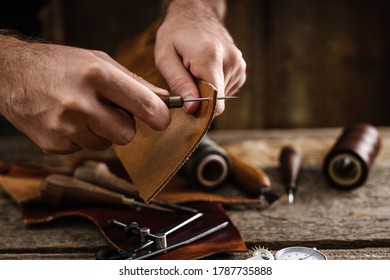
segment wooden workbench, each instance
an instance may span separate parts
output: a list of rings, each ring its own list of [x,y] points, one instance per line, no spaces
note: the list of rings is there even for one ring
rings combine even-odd
[[[390,128],[379,128],[382,139],[382,147],[365,186],[346,192],[342,192],[330,187],[324,180],[321,170],[322,159],[341,131],[339,128],[331,129],[225,131],[211,132],[210,137],[248,161],[264,169],[270,176],[274,190],[283,196],[271,206],[260,209],[251,208],[227,209],[228,214],[241,233],[248,247],[259,246],[266,246],[273,252],[286,246],[307,246],[319,248],[331,259],[390,259]],[[95,252],[109,244],[92,223],[80,218],[68,218],[46,224],[26,227],[23,223],[23,219],[19,206],[0,188],[0,259],[93,259]],[[44,155],[26,138],[2,138],[0,148],[0,160],[10,162],[43,164],[60,168],[79,155],[67,156]],[[280,147],[286,144],[295,144],[300,146],[304,154],[304,163],[295,204],[288,205],[280,179],[277,160]],[[250,256],[249,252],[213,256],[213,258],[242,259]],[[99,153],[99,158],[111,157],[113,154],[111,150]]]

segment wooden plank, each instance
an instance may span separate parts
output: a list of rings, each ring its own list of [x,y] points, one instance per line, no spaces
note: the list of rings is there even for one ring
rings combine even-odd
[[[101,248],[109,245],[95,225],[87,219],[79,218],[65,218],[39,225],[29,226],[24,226],[23,218],[20,207],[14,203],[10,197],[0,188],[0,222],[1,226],[0,243],[0,257],[10,254],[43,254],[45,255],[67,253],[95,253]]]
[[[241,211],[229,211],[229,215],[247,243],[254,245],[260,244],[269,247],[273,246],[278,247],[283,246],[302,245],[326,248],[360,248],[373,246],[390,247],[390,235],[388,231],[390,224],[390,213],[388,209],[388,202],[390,198],[390,189],[388,183],[390,179],[387,168],[376,167],[372,172],[366,185],[352,191],[340,191],[330,187],[325,181],[319,169],[307,168],[303,170],[298,191],[296,197],[296,202],[292,205],[288,205],[279,176],[279,169],[265,169],[271,179],[274,190],[283,195],[281,199],[266,209],[258,210],[246,210],[244,215]]]
[[[327,256],[328,260],[390,260],[390,248],[375,248],[353,249],[341,249],[333,250],[316,248]],[[249,250],[248,252],[231,254],[224,254],[212,256],[211,259],[222,259],[241,260],[246,259],[252,256],[252,254]],[[268,249],[272,252],[270,253],[276,254],[277,250]]]
[[[387,67],[389,38],[387,29],[389,5],[388,1],[379,0],[367,2],[346,0],[338,1],[321,1],[295,0],[293,1],[270,1],[269,32],[267,58],[267,87],[266,96],[267,104],[265,113],[268,128],[310,127],[344,125],[350,122],[364,120],[372,122],[378,125],[388,123],[389,117],[387,109],[389,103],[388,72]]]
[[[347,192],[343,192],[330,187],[323,178],[320,164],[324,153],[340,132],[340,128],[328,129],[302,130],[240,131],[211,133],[213,139],[242,154],[244,158],[264,168],[271,179],[273,189],[283,197],[269,207],[261,209],[245,208],[227,208],[228,214],[241,233],[248,246],[265,246],[274,251],[286,246],[305,246],[316,247],[327,253],[330,259],[389,259],[390,251],[390,236],[387,231],[390,226],[390,213],[387,208],[390,200],[390,175],[387,170],[390,165],[390,128],[380,128],[383,141],[382,150],[365,186]],[[68,218],[46,224],[28,227],[24,226],[20,209],[4,191],[0,190],[0,224],[2,229],[0,235],[0,258],[23,259],[94,258],[94,253],[108,244],[95,226],[89,221],[79,218]],[[295,205],[288,205],[277,166],[277,154],[282,144],[300,143],[305,149],[305,159],[310,161],[304,163]],[[4,142],[0,141],[0,156],[14,153],[12,158],[21,160],[32,155],[37,162],[42,154],[38,151],[30,150],[30,154],[22,152],[18,154],[12,149],[14,145],[25,152],[32,143],[24,142],[24,146],[17,146],[18,141]],[[215,258],[244,258],[246,254],[226,254]],[[47,163],[56,160],[61,161],[62,156],[53,156]]]

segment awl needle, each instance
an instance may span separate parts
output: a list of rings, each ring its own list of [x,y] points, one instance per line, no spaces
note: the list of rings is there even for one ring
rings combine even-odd
[[[174,108],[179,108],[183,107],[184,103],[190,102],[209,101],[210,99],[209,97],[189,98],[183,98],[180,96],[175,96],[171,95],[171,96],[158,95],[162,101],[166,104],[169,109]],[[131,116],[133,116],[133,114],[127,110],[120,106],[114,103],[109,104],[113,107],[124,111]],[[217,101],[218,100],[237,99],[239,97],[235,96],[225,96],[221,97],[217,97]]]
[[[165,96],[159,95],[159,96],[164,103],[169,107],[167,108],[179,108],[183,106],[185,104],[183,103],[192,102],[207,101],[211,99],[209,97],[189,98],[183,98],[180,96],[172,96],[174,95],[169,96]],[[234,99],[238,97],[236,96],[225,96],[221,97],[217,97],[217,100]]]

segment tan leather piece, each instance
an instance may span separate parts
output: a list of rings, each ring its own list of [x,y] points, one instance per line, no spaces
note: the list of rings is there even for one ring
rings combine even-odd
[[[246,204],[255,205],[260,207],[266,205],[265,200],[258,196],[256,197],[249,197],[243,192],[235,185],[230,184],[222,186],[216,190],[211,191],[207,192],[196,187],[190,185],[184,180],[177,176],[175,176],[166,186],[162,191],[157,194],[156,199],[176,203],[190,202],[197,201],[203,201],[216,202],[221,203],[226,205],[241,204]]]
[[[10,176],[0,175],[0,185],[18,204],[23,204],[40,198],[40,188],[42,180],[41,178],[21,177],[14,177]]]
[[[167,129],[161,132],[155,131],[138,119],[136,119],[136,126],[137,132],[135,137],[132,142],[125,146],[115,146],[115,150],[126,170],[134,183],[135,187],[140,193],[142,198],[148,202],[166,185],[194,150],[208,129],[212,121],[214,114],[217,92],[213,85],[202,81],[197,81],[198,87],[202,97],[210,97],[210,102],[202,102],[198,112],[194,115],[187,114],[181,109],[171,109],[171,124]],[[155,38],[160,22],[158,21],[153,24],[139,36],[131,39],[123,43],[118,50],[115,58],[124,66],[149,82],[159,87],[168,89],[166,82],[156,68],[154,57]]]
[[[115,150],[118,156],[133,182],[135,187],[139,192],[141,197],[148,202],[166,185],[179,169],[197,146],[207,131],[213,119],[215,109],[217,92],[212,85],[203,81],[198,81],[198,87],[200,91],[201,97],[209,97],[209,101],[202,102],[198,111],[194,114],[187,114],[183,109],[171,109],[171,123],[168,128],[163,131],[156,131],[140,120],[136,118],[136,126],[137,132],[135,137],[128,145],[122,146],[115,146]]]

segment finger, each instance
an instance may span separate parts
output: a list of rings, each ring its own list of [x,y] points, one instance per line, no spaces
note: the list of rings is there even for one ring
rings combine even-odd
[[[170,124],[170,113],[168,108],[160,98],[148,88],[144,85],[120,71],[111,65],[107,65],[106,70],[102,76],[95,80],[99,90],[99,93],[106,99],[131,112],[145,122],[154,129],[159,130],[165,129]]]
[[[169,92],[166,90],[158,87],[152,84],[136,74],[132,72],[128,69],[115,60],[107,54],[103,52],[91,50],[96,56],[102,59],[111,64],[115,67],[131,77],[141,83],[147,87],[155,93],[159,95],[169,95]]]
[[[43,137],[38,139],[31,138],[34,142],[44,153],[49,154],[60,154],[65,155],[74,153],[79,151],[83,149],[83,148],[72,141],[62,136],[63,135],[59,136],[51,134],[49,136],[43,135]]]
[[[229,78],[226,78],[226,82],[225,91],[227,96],[230,96],[235,94],[242,86],[245,82],[246,78],[246,64],[244,60],[241,56],[237,64],[233,67],[233,71],[229,74]]]
[[[100,108],[98,110],[98,118],[88,119],[88,126],[92,132],[101,137],[108,140],[113,143],[119,145],[125,145],[129,143],[134,137],[136,132],[134,119],[124,112],[120,110],[113,108],[108,105],[101,104]]]
[[[188,70],[184,67],[182,62],[178,55],[173,51],[171,53],[163,52],[165,53],[156,51],[156,65],[159,70],[168,84],[171,91],[174,95],[178,95],[184,98],[195,98],[199,97],[199,92],[197,87],[191,75]],[[199,106],[199,102],[190,102],[184,104],[184,108],[188,113],[192,113],[196,112]]]
[[[82,130],[80,129],[78,134],[73,137],[71,141],[81,147],[91,150],[105,150],[112,146],[112,142],[104,138],[97,135],[88,127],[86,127],[86,128]]]

